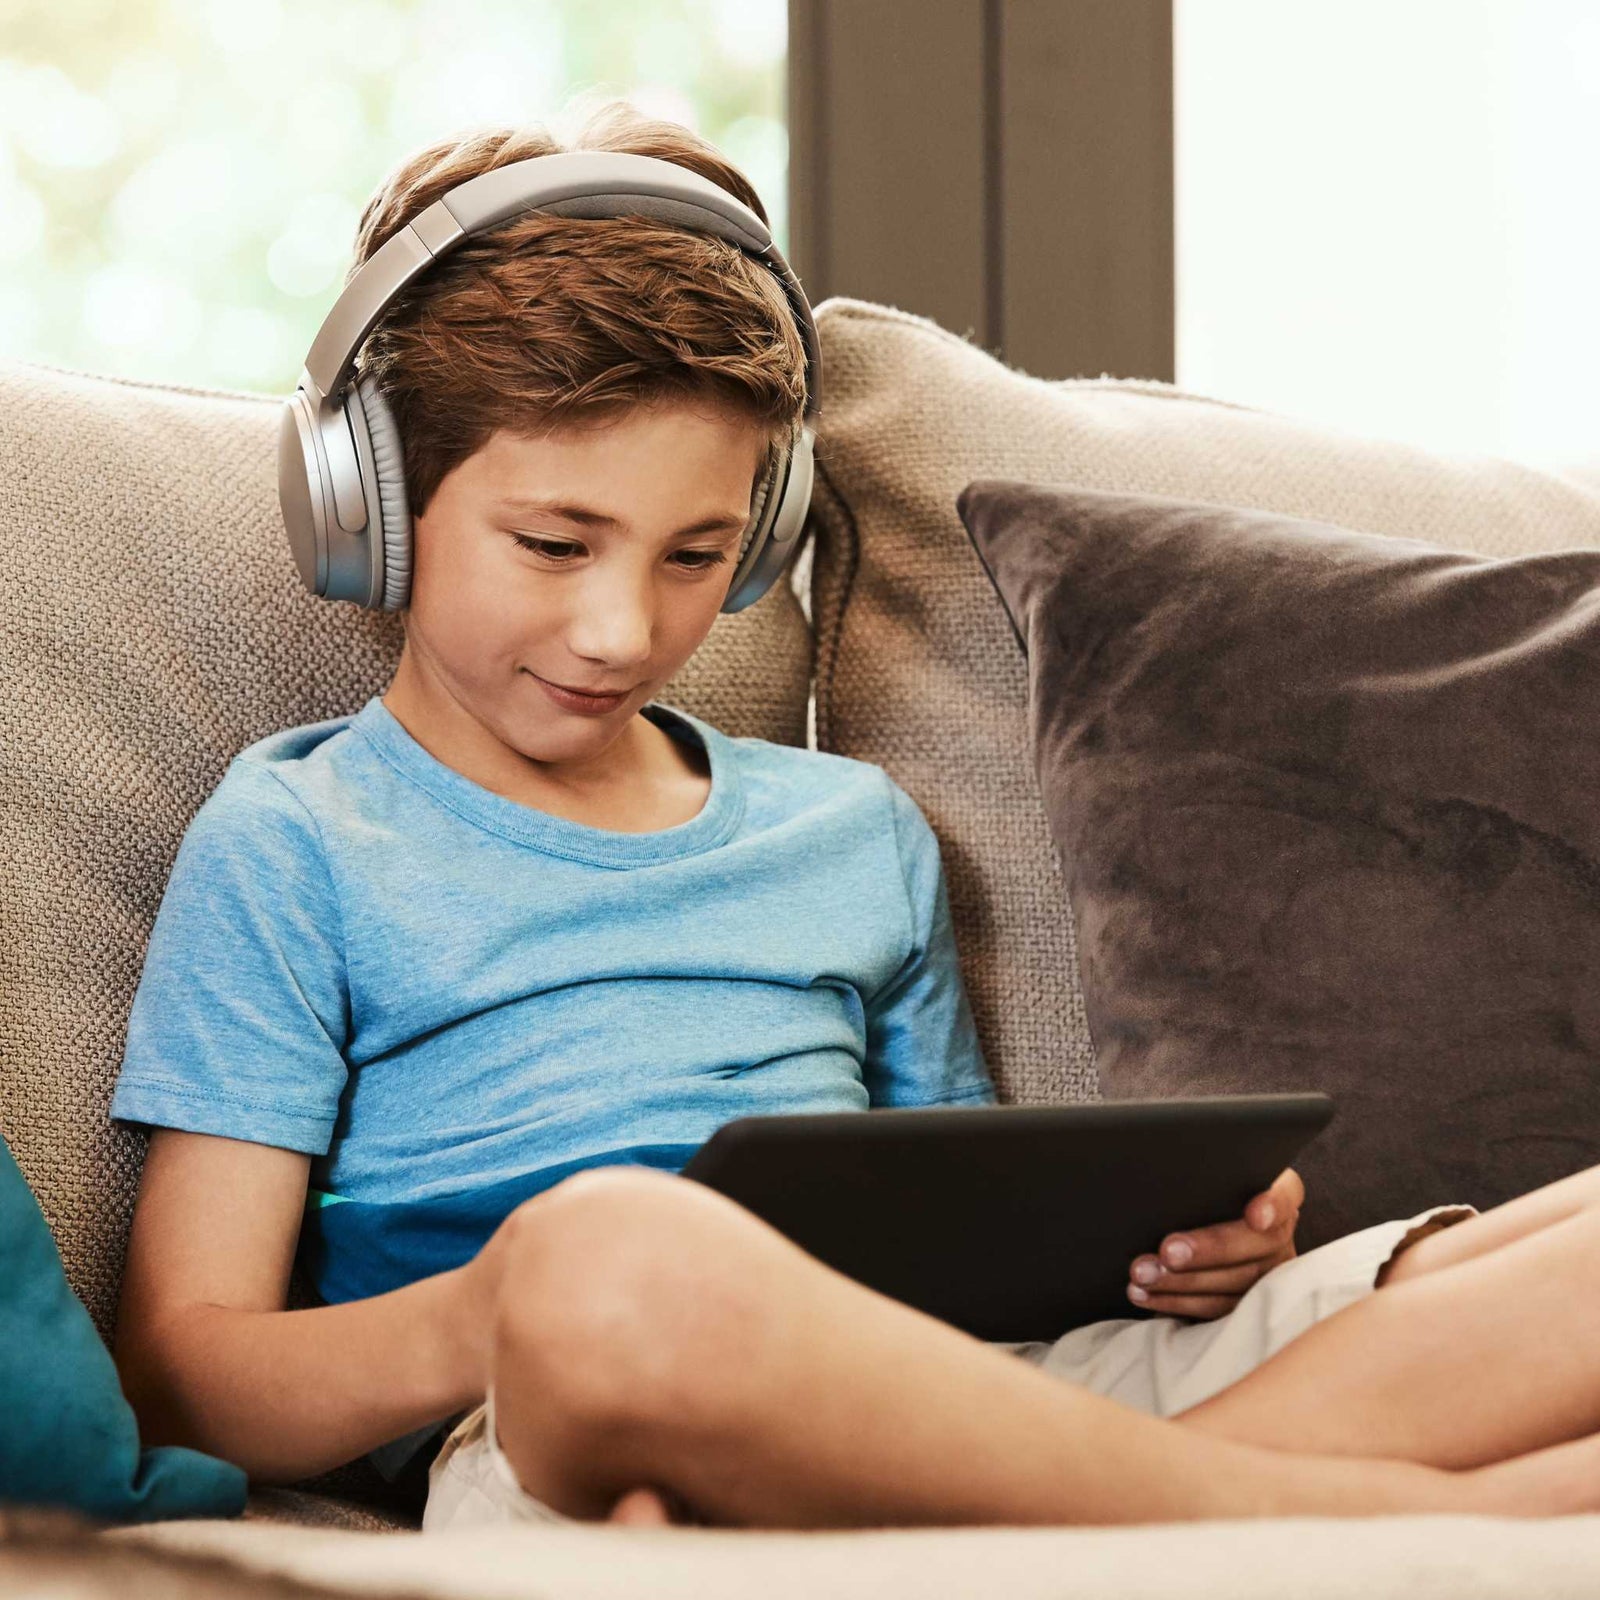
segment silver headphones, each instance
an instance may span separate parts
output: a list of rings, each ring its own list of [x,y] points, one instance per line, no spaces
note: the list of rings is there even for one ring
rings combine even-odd
[[[792,556],[809,507],[813,475],[814,420],[820,407],[820,355],[813,315],[798,281],[757,214],[719,186],[671,161],[629,153],[577,151],[525,159],[481,174],[450,190],[384,243],[346,285],[315,337],[296,391],[285,403],[279,424],[278,481],[281,511],[300,578],[311,593],[376,609],[396,610],[409,603],[413,536],[398,432],[391,409],[368,374],[350,384],[360,346],[395,294],[464,239],[530,209],[587,219],[635,214],[724,238],[776,274],[794,312],[806,353],[806,399],[799,434],[760,481],[722,612],[738,612],[765,594]]]

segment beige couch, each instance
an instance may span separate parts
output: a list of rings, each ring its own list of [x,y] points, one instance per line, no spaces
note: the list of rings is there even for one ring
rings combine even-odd
[[[917,799],[940,837],[965,972],[984,1047],[1007,1100],[1092,1098],[1096,1079],[1066,901],[1026,748],[1024,662],[954,514],[954,496],[972,477],[1009,476],[1172,494],[1278,509],[1496,555],[1600,543],[1597,480],[1480,459],[1447,459],[1132,380],[1043,382],[1009,369],[925,319],[864,302],[834,298],[817,309],[827,382],[810,545],[793,576],[752,609],[725,618],[664,697],[731,732],[820,747],[882,764]],[[235,751],[269,731],[351,710],[384,685],[400,650],[398,620],[312,599],[299,587],[277,517],[275,397],[150,385],[0,361],[0,815],[0,1128],[40,1197],[76,1289],[109,1335],[141,1143],[104,1116],[145,943],[182,830]],[[421,1536],[390,1506],[372,1474],[350,1469],[298,1491],[258,1490],[243,1522],[185,1522],[115,1532],[112,1538],[205,1551],[368,1592],[480,1596],[787,1595],[1051,1596],[1590,1595],[1600,1591],[1600,1517],[1528,1522],[1472,1518],[1312,1520],[1104,1529],[874,1531],[833,1534],[530,1527]]]

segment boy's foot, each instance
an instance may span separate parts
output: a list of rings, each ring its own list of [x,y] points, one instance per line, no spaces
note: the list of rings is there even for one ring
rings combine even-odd
[[[640,1526],[666,1526],[674,1521],[661,1494],[652,1488],[640,1487],[625,1493],[617,1499],[607,1519],[612,1522]]]

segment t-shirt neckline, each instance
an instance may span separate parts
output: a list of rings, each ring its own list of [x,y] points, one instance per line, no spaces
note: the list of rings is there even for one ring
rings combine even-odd
[[[440,761],[416,740],[382,701],[381,695],[373,695],[353,718],[351,726],[368,740],[384,760],[447,807],[475,825],[548,853],[601,866],[625,867],[665,861],[695,854],[718,845],[731,835],[743,813],[744,797],[732,741],[709,723],[687,711],[651,700],[639,712],[674,737],[697,743],[706,751],[712,788],[699,814],[668,829],[637,833],[603,829],[544,812],[494,792]]]

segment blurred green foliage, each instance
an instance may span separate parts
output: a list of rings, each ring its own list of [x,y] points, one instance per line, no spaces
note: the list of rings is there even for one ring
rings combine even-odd
[[[577,106],[615,97],[697,129],[747,172],[767,207],[779,247],[788,254],[784,101],[786,0],[0,0],[0,356],[153,381],[274,393],[293,391],[305,353],[346,274],[361,206],[383,177],[410,151],[439,138],[494,126],[545,123],[559,134]]]

